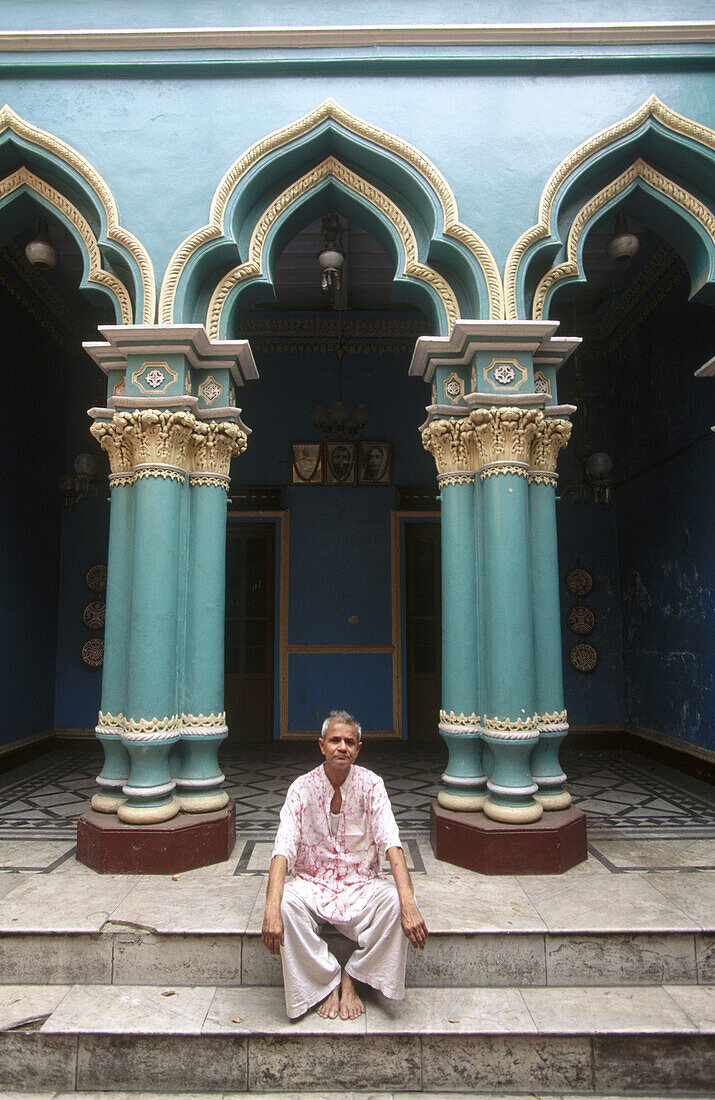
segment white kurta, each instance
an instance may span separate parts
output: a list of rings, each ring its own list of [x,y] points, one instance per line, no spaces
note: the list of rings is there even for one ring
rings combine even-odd
[[[380,990],[387,998],[403,998],[407,942],[401,927],[401,911],[396,887],[381,871],[380,859],[390,847],[402,846],[383,781],[369,770],[353,765],[341,789],[342,803],[337,823],[329,808],[335,791],[322,766],[294,781],[287,794],[272,855],[284,855],[293,876],[285,885],[281,908],[284,924],[284,943],[281,952],[287,1012],[290,1018],[298,1017],[333,991],[340,978],[340,966],[320,934],[322,922],[328,922],[358,945],[345,968],[351,976]]]

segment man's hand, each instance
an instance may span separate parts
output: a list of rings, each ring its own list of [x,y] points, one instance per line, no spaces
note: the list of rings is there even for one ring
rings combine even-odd
[[[277,956],[280,954],[280,949],[284,942],[284,926],[282,917],[280,911],[280,907],[276,908],[267,903],[264,913],[262,929],[262,941],[272,955]]]
[[[428,931],[425,923],[413,898],[401,902],[401,922],[403,931],[405,935],[415,948],[424,949],[428,936]]]

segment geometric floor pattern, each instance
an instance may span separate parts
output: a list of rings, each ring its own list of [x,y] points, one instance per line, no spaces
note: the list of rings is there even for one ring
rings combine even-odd
[[[565,747],[561,755],[574,803],[587,813],[590,839],[715,839],[715,792],[712,787],[629,751],[593,750]],[[96,744],[49,751],[36,760],[0,775],[0,840],[64,840],[73,838],[77,819],[96,790],[95,777],[102,763]],[[237,751],[220,763],[226,776],[226,789],[237,805],[237,831],[264,841],[275,833],[279,813],[289,782],[318,763],[317,749],[310,744],[272,747],[262,752]],[[437,795],[447,756],[441,748],[389,746],[366,742],[359,761],[384,777],[397,822],[403,833],[418,836],[428,834],[428,802]]]

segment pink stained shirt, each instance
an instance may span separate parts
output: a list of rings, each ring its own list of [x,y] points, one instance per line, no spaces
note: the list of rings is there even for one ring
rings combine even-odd
[[[303,898],[319,916],[330,922],[346,922],[355,918],[371,900],[373,882],[384,879],[380,861],[390,847],[402,847],[397,827],[383,780],[368,769],[353,764],[341,788],[342,802],[336,836],[330,833],[330,805],[335,791],[321,765],[297,779],[289,788],[281,814],[272,856],[283,855]]]

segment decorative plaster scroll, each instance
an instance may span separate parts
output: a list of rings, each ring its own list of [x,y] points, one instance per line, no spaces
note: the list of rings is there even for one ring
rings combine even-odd
[[[531,458],[531,464],[532,470],[549,474],[554,478],[560,450],[566,447],[571,436],[572,426],[570,419],[543,417],[538,426],[538,430],[532,439]]]
[[[476,445],[479,458],[477,465],[479,469],[492,463],[515,462],[525,463],[528,470],[531,457],[531,444],[544,418],[540,410],[516,407],[506,407],[502,408],[490,407],[473,409],[469,415],[469,421],[474,429]]]
[[[218,736],[226,734],[228,730],[225,712],[218,714],[202,715],[182,714],[180,720],[182,736]]]
[[[110,474],[108,479],[110,488],[122,486],[130,486],[134,484],[135,478],[133,474],[129,473]]]
[[[108,712],[99,711],[98,716],[98,722],[95,728],[95,732],[99,735],[116,737],[120,737],[123,731],[124,725],[124,718],[123,713],[115,716]]]
[[[505,463],[499,463],[501,464],[491,465],[485,468],[480,471],[480,479],[483,481],[490,477],[502,475],[514,475],[524,478],[528,478],[528,469],[524,466]]]
[[[160,324],[168,324],[174,322],[174,306],[178,282],[191,256],[204,245],[223,236],[225,214],[230,199],[240,182],[256,163],[275,150],[303,136],[330,118],[350,132],[395,154],[405,161],[423,177],[435,192],[442,207],[444,234],[457,240],[474,255],[482,271],[488,288],[490,319],[501,319],[504,314],[503,286],[498,266],[491,252],[478,235],[459,221],[456,200],[446,180],[431,161],[410,144],[352,114],[329,97],[320,106],[300,119],[278,130],[251,146],[231,167],[220,182],[212,200],[208,224],[187,238],[178,248],[170,261],[160,294],[159,311]]]
[[[698,221],[715,244],[715,215],[694,196],[639,158],[628,168],[587,202],[578,213],[570,227],[567,242],[567,260],[553,267],[542,277],[535,291],[532,308],[532,318],[542,320],[547,296],[552,287],[561,280],[578,276],[581,272],[579,257],[579,241],[586,228],[598,211],[631,185],[635,180],[640,179],[678,205]]]
[[[567,711],[564,709],[558,712],[548,712],[540,715],[536,715],[535,719],[541,729],[546,725],[556,725],[560,726],[567,723]]]
[[[141,324],[154,324],[156,303],[156,289],[153,269],[148,254],[137,238],[120,225],[117,205],[111,191],[102,177],[76,150],[55,136],[32,125],[21,118],[6,104],[0,111],[0,134],[7,128],[24,140],[46,150],[66,164],[83,178],[98,198],[105,212],[107,227],[107,239],[125,250],[136,263],[141,279],[143,300],[141,304]],[[134,314],[130,311],[129,320],[122,323],[131,323]],[[138,306],[137,317],[138,322],[140,310]]]
[[[204,421],[194,420],[191,436],[191,443],[189,457],[189,467],[192,473],[212,474],[229,478],[231,459],[243,453],[247,447],[247,434],[236,424],[229,421]]]
[[[101,447],[107,454],[109,459],[111,475],[122,475],[132,477],[130,472],[133,465],[133,452],[122,423],[118,422],[116,414],[111,421],[95,420],[90,427],[90,432],[99,443]],[[127,484],[132,482],[127,481],[122,483]]]
[[[474,484],[475,480],[475,474],[459,473],[460,474],[451,473],[447,474],[440,474],[437,479],[439,488],[463,484]]]
[[[446,712],[442,708],[439,713],[439,721],[440,725],[450,725],[462,727],[469,727],[480,728],[481,717],[473,713],[467,716],[463,713],[457,714],[453,711]]]
[[[242,281],[259,276],[263,273],[263,250],[270,230],[280,215],[302,196],[326,178],[332,176],[369,201],[391,222],[400,237],[404,251],[403,273],[426,283],[435,290],[443,305],[450,329],[461,316],[456,297],[448,282],[432,268],[419,262],[417,238],[409,221],[395,203],[375,186],[331,156],[318,165],[288,187],[267,207],[255,226],[248,247],[248,260],[234,268],[217,284],[209,303],[206,319],[206,328],[210,339],[220,339],[222,311],[232,290]]]
[[[665,127],[688,138],[699,142],[711,149],[715,149],[715,131],[688,118],[669,108],[655,95],[651,95],[639,108],[630,115],[593,136],[577,148],[564,159],[549,179],[541,196],[537,223],[524,233],[513,246],[507,259],[504,282],[505,304],[505,317],[510,320],[518,320],[517,287],[517,277],[520,264],[532,246],[550,235],[552,209],[557,194],[570,175],[583,163],[602,149],[636,130],[651,116]]]
[[[458,735],[479,735],[482,731],[481,725],[466,725],[446,723],[440,721],[438,728],[443,733]]]
[[[125,739],[135,741],[163,741],[177,738],[180,733],[180,724],[177,716],[159,718],[135,720],[124,717],[122,735]]]
[[[69,221],[73,224],[86,248],[89,261],[89,282],[110,290],[119,305],[121,324],[131,324],[133,319],[133,309],[129,292],[119,278],[103,268],[101,255],[97,240],[89,224],[79,210],[60,192],[25,168],[22,167],[0,181],[0,201],[17,190],[24,187],[33,191],[53,206]]]
[[[435,420],[429,423],[422,432],[423,448],[431,453],[436,463],[438,474],[453,475],[460,473],[473,473],[479,464],[475,444],[474,431],[467,417],[455,417]]]

